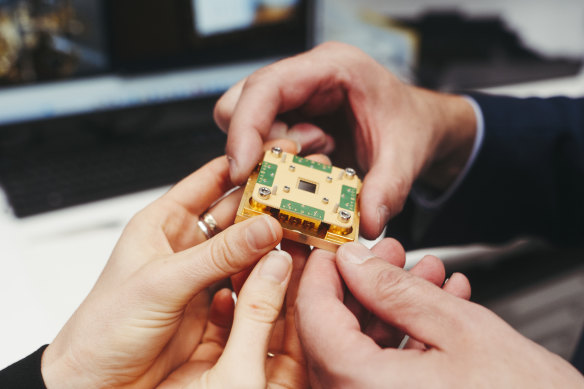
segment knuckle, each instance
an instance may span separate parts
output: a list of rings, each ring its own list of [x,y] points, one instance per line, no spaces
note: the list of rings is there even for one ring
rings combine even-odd
[[[229,274],[235,273],[239,270],[237,258],[238,258],[237,251],[237,244],[230,243],[227,234],[219,234],[208,241],[209,243],[209,253],[212,265],[222,273]]]
[[[250,75],[246,80],[244,85],[244,89],[248,89],[253,87],[257,85],[262,85],[265,77],[271,74],[274,68],[278,63],[276,63],[259,69]]]
[[[278,85],[278,81],[287,75],[293,64],[297,62],[297,57],[290,57],[278,61],[263,67],[257,70],[249,76],[246,79],[243,85],[244,90],[248,89],[263,88],[267,90],[271,90],[273,85]]]
[[[258,323],[273,324],[279,316],[282,307],[274,301],[267,298],[263,294],[257,293],[252,295],[251,295],[249,300],[246,304],[242,306],[242,314],[249,319]]]
[[[330,51],[347,50],[353,50],[356,48],[355,47],[339,41],[329,41],[322,43],[315,48],[318,50]]]
[[[150,206],[139,211],[132,217],[128,223],[128,225],[136,226],[140,225],[145,222],[152,218],[152,211],[153,205]]]
[[[396,301],[400,301],[403,296],[404,292],[408,289],[411,282],[411,276],[405,272],[385,269],[375,275],[374,282],[373,283],[375,290],[381,301],[389,302]],[[396,299],[396,296],[400,296],[400,299]]]
[[[124,228],[124,232],[126,232],[134,230],[138,228],[142,225],[143,221],[147,219],[146,218],[144,214],[144,210],[141,210],[132,217],[129,221]]]

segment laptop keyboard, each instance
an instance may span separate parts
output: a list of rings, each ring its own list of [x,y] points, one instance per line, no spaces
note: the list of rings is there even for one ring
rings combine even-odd
[[[42,148],[16,153],[0,153],[0,182],[16,217],[23,217],[71,206],[174,183],[192,172],[214,157],[224,154],[225,135],[212,125],[207,128],[188,129],[139,138],[131,137],[66,149]]]

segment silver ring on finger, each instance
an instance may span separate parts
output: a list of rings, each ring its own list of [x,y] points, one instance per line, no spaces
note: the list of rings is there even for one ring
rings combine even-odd
[[[221,232],[221,229],[218,227],[217,222],[211,214],[207,212],[200,217],[197,223],[199,228],[203,233],[207,239],[210,239],[217,234]]]

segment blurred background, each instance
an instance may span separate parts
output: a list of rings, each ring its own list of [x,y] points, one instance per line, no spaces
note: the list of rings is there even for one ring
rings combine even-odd
[[[223,151],[225,137],[212,122],[213,103],[228,87],[260,67],[332,39],[356,45],[406,81],[442,91],[478,90],[519,96],[584,95],[584,2],[575,0],[493,0],[487,3],[479,0],[167,0],[0,0],[0,269],[0,369],[50,342],[92,287],[122,229],[135,212],[166,191],[169,186]],[[425,249],[408,252],[409,267],[428,252],[443,257],[449,271],[467,272],[473,286],[473,300],[490,307],[527,336],[569,360],[584,323],[584,251],[559,249],[525,238],[500,247],[480,245]]]

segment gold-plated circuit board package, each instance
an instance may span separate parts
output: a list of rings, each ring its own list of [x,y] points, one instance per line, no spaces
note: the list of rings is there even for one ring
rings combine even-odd
[[[265,214],[271,215],[278,220],[283,228],[285,238],[334,252],[344,243],[357,241],[359,232],[359,196],[362,184],[353,168],[343,169],[306,159],[296,155],[283,152],[279,147],[266,151],[263,160],[256,168],[248,179],[235,221],[236,223],[254,216]]]

